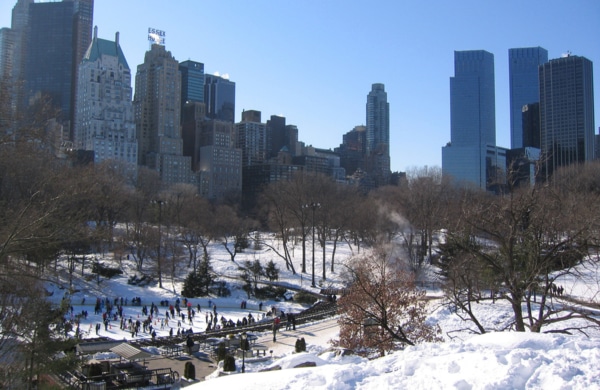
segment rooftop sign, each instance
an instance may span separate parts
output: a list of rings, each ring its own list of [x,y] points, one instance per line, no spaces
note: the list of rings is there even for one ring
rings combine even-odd
[[[154,44],[165,46],[165,38],[166,34],[165,31],[164,31],[149,27],[148,30],[148,41],[152,42]]]

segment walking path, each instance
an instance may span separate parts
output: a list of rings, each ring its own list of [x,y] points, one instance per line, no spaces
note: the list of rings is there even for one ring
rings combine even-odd
[[[255,343],[265,345],[269,351],[273,350],[273,357],[280,357],[294,351],[296,339],[304,338],[308,348],[312,345],[319,345],[326,347],[331,339],[337,338],[339,333],[339,326],[337,323],[337,318],[334,317],[316,322],[303,324],[296,326],[296,330],[285,330],[285,322],[276,335],[277,342],[273,342],[273,337],[272,333],[260,336]]]
[[[297,339],[304,338],[306,342],[308,351],[313,346],[317,345],[327,348],[329,339],[330,340],[338,337],[339,329],[336,318],[331,318],[314,322],[297,325],[296,330],[285,330],[285,323],[283,324],[282,331],[277,331],[277,341],[273,343],[273,336],[271,332],[261,334],[256,341],[256,344],[263,344],[267,349],[267,357],[272,357],[274,360],[295,351],[295,343]],[[217,364],[213,362],[207,354],[202,352],[198,352],[191,355],[184,354],[180,357],[151,359],[146,362],[146,366],[151,369],[158,368],[170,368],[177,372],[182,376],[184,371],[184,364],[189,361],[193,363],[196,369],[196,381],[190,381],[182,380],[181,385],[184,387],[203,380],[207,376],[213,373],[216,369]],[[245,360],[248,368],[252,363],[252,359]],[[235,364],[241,364],[239,361]]]

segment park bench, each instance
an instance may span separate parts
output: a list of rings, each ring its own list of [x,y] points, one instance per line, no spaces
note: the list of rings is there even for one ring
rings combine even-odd
[[[182,346],[177,344],[173,345],[167,345],[163,347],[160,352],[162,356],[170,357],[181,356],[182,350]]]
[[[267,346],[266,346],[262,344],[254,344],[251,346],[251,350],[253,354],[254,352],[252,351],[256,351],[256,355],[259,356],[261,355],[261,351],[263,356],[266,356],[266,353],[268,349]]]

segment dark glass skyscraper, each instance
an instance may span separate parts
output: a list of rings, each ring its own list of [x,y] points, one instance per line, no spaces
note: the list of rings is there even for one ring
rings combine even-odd
[[[93,0],[74,0],[72,1],[33,3],[29,4],[29,16],[28,21],[25,58],[23,62],[24,70],[22,76],[26,83],[26,100],[38,94],[47,95],[60,110],[60,121],[72,123],[74,116],[73,106],[76,98],[77,68],[92,40]]]
[[[286,146],[285,139],[286,118],[282,116],[272,115],[269,120],[267,120],[266,124],[267,144],[268,158],[276,157],[283,147]]]
[[[188,60],[179,63],[179,69],[181,73],[182,83],[181,89],[182,97],[182,105],[188,102],[204,102],[204,64],[202,63]]]
[[[594,159],[594,105],[593,82],[593,63],[585,57],[569,56],[551,60],[539,68],[540,92],[540,113],[541,145],[542,157],[547,159],[545,173],[546,177],[552,174],[558,167]]]
[[[539,90],[538,67],[548,61],[548,54],[547,50],[540,47],[531,47],[527,48],[517,48],[509,49],[509,72],[510,94],[510,115],[511,149],[520,148],[533,145],[523,145],[524,137],[522,122],[522,110],[525,105],[539,102]]]
[[[205,75],[204,96],[204,101],[206,105],[207,116],[212,119],[224,120],[233,123],[235,115],[235,83],[225,78],[214,75]]]
[[[540,149],[540,129],[539,106],[539,102],[524,105],[522,109],[522,147],[532,147]]]

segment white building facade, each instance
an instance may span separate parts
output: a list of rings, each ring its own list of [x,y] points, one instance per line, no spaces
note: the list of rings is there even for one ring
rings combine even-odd
[[[74,134],[74,149],[93,150],[95,164],[107,160],[116,160],[125,163],[128,169],[137,171],[138,153],[138,144],[133,112],[131,80],[131,72],[124,55],[119,44],[119,33],[116,33],[114,42],[97,38],[97,28],[95,28],[92,42],[80,65],[77,90],[76,110]]]

